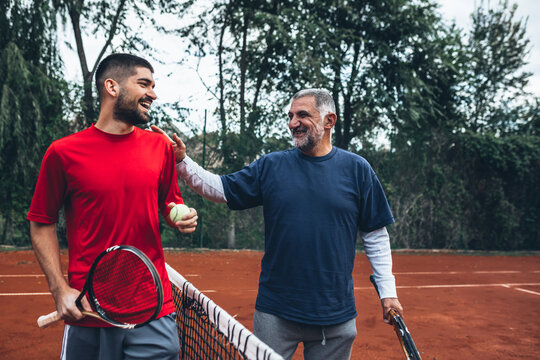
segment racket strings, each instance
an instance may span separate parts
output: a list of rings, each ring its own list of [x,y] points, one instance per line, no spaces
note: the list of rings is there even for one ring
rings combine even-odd
[[[158,293],[151,272],[143,261],[136,255],[128,251],[111,251],[102,258],[95,270],[93,278],[93,291],[98,307],[112,320],[124,323],[143,323],[153,315],[158,304]]]

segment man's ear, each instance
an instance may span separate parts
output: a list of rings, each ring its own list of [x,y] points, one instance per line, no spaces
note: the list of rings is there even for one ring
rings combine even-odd
[[[117,97],[119,93],[120,87],[119,89],[119,84],[114,80],[109,78],[105,80],[104,84],[104,88],[107,94],[108,94],[113,97]]]
[[[325,116],[324,121],[324,127],[330,129],[334,127],[336,123],[337,119],[337,115],[334,113],[329,113]]]

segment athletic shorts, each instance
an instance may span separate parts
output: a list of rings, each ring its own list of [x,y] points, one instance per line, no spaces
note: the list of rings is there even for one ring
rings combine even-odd
[[[178,359],[180,351],[179,341],[176,323],[176,313],[157,319],[142,327],[133,329],[123,329],[115,327],[100,328],[69,325],[65,326],[61,355],[61,360],[127,360],[144,359],[167,360]]]

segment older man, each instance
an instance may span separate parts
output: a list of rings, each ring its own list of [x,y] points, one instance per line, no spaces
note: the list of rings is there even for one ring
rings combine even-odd
[[[379,287],[384,319],[387,323],[390,308],[402,312],[396,293],[389,239],[385,226],[394,221],[380,182],[366,160],[357,155],[331,146],[331,132],[337,120],[334,101],[328,91],[321,89],[305,89],[295,94],[290,104],[288,125],[293,139],[294,148],[265,155],[238,172],[220,176],[212,174],[201,168],[185,155],[185,146],[177,136],[173,136],[178,175],[199,194],[215,202],[226,202],[231,210],[240,210],[262,205],[264,209],[265,231],[265,253],[262,260],[259,287],[254,316],[254,332],[262,340],[286,358],[291,359],[298,344],[303,341],[305,359],[349,359],[356,332],[355,318],[356,314],[352,273],[355,255],[357,233],[360,232]]]

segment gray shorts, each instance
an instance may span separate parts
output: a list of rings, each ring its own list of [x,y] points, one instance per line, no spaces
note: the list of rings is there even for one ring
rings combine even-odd
[[[340,324],[325,326],[303,324],[287,320],[274,315],[255,310],[253,322],[254,334],[265,343],[286,359],[291,359],[293,356],[299,343],[302,342],[304,346],[304,360],[325,360],[329,359],[338,360],[345,360],[350,359],[353,342],[357,334],[355,318]]]
[[[176,321],[176,314],[174,313],[153,321],[142,327],[134,329],[123,329],[115,327],[99,328],[66,325],[62,345],[61,360],[121,360],[152,359],[167,360],[178,359],[180,350]]]

